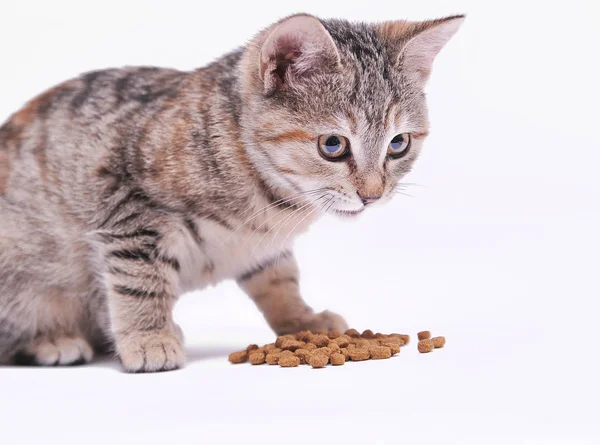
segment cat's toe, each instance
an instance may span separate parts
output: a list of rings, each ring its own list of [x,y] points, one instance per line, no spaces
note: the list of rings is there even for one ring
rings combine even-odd
[[[316,323],[321,325],[320,330],[343,332],[347,330],[348,326],[344,318],[337,314],[329,311],[323,311],[323,312],[316,314]]]
[[[81,337],[61,336],[56,337],[50,336],[45,336],[37,339],[25,348],[19,351],[14,357],[14,363],[18,365],[59,366],[71,366],[80,365],[91,361],[93,354],[93,350],[87,341]]]
[[[293,325],[293,329],[289,326],[287,326],[278,333],[279,334],[294,332],[302,330],[309,330],[313,332],[326,331],[334,331],[343,332],[347,330],[348,326],[344,318],[337,314],[329,311],[324,311],[320,313],[310,315],[310,317],[303,319]]]
[[[139,333],[117,342],[117,351],[123,366],[127,372],[158,372],[172,370],[180,368],[184,365],[185,360],[182,346],[177,335],[169,332],[155,332],[151,333]]]

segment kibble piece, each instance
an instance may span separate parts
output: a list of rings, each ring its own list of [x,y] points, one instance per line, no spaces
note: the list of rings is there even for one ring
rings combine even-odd
[[[251,344],[246,348],[246,352],[249,354],[253,351],[260,348],[255,344]]]
[[[380,343],[395,343],[401,346],[405,343],[404,342],[400,337],[388,337],[383,339],[382,340],[381,338]]]
[[[267,364],[272,365],[277,365],[281,356],[281,353],[276,353],[270,352],[272,353],[267,354],[265,359]]]
[[[340,348],[344,348],[348,346],[352,338],[347,335],[344,334],[340,336],[333,340],[336,344],[337,343]]]
[[[251,352],[249,355],[249,360],[252,365],[259,365],[265,363],[265,356],[264,352]]]
[[[360,337],[360,333],[356,330],[354,329],[350,329],[346,331],[345,334],[346,335],[352,338],[355,338]]]
[[[281,356],[279,360],[279,365],[282,367],[297,367],[300,363],[300,358],[296,356]]]
[[[282,343],[286,340],[296,340],[295,336],[290,334],[288,334],[281,336],[277,337],[276,341],[275,343],[276,347],[280,348],[282,347]]]
[[[333,353],[330,358],[331,364],[335,366],[343,365],[345,362],[345,357],[343,354],[339,353]]]
[[[431,352],[434,348],[434,344],[432,340],[428,339],[423,339],[418,342],[418,351],[421,353],[427,353]]]
[[[246,351],[242,351],[236,352],[230,354],[229,357],[229,361],[234,364],[245,363],[248,359],[248,355]]]
[[[387,347],[391,350],[391,354],[394,355],[400,353],[400,344],[393,342],[382,342],[381,346],[385,346]]]
[[[364,331],[363,332],[361,335],[362,338],[369,339],[375,338],[375,334],[369,329],[368,329]]]
[[[329,339],[334,339],[342,335],[341,334],[341,333],[337,331],[331,331],[327,333]]]
[[[302,341],[287,339],[282,342],[281,347],[282,349],[287,350],[294,351],[298,349],[303,347],[306,343]]]
[[[340,353],[344,355],[346,361],[347,360],[349,359],[349,352],[347,348],[341,348],[340,351]]]
[[[392,353],[390,348],[385,346],[378,346],[371,348],[370,352],[371,358],[371,359],[375,360],[382,359],[387,359],[391,357]]]
[[[319,353],[313,353],[310,357],[308,363],[314,368],[321,368],[325,367],[328,363],[329,361],[329,357],[323,354]]]
[[[281,357],[288,356],[294,356],[294,353],[292,351],[286,350],[284,350],[280,353]]]
[[[445,344],[445,337],[441,336],[439,336],[431,339],[435,348],[443,348]]]
[[[368,360],[370,357],[370,353],[368,349],[364,348],[356,348],[348,351],[349,356],[352,361],[359,361]]]
[[[273,352],[281,352],[281,349],[277,347],[276,346],[273,342],[272,344],[268,344],[264,346],[264,350],[266,354]]]
[[[319,335],[315,335],[310,339],[310,343],[314,344],[318,347],[326,347],[329,342],[329,338],[327,335],[321,334],[317,334]]]
[[[431,338],[431,334],[430,331],[422,331],[417,334],[419,340],[427,340]]]
[[[307,330],[305,331],[300,331],[300,332],[296,334],[296,340],[301,341],[308,342],[313,335],[313,334],[311,331]]]
[[[302,349],[305,349],[310,351],[314,350],[318,348],[315,344],[311,343],[307,343]]]
[[[332,341],[326,346],[333,352],[331,353],[338,352],[339,352],[340,348],[340,346],[336,343]]]
[[[354,343],[350,343],[346,349],[349,350],[356,349],[356,344]]]
[[[358,340],[356,343],[357,348],[368,348],[372,345],[371,344],[368,340],[364,339],[360,339],[362,340]]]
[[[332,352],[333,351],[329,348],[327,347],[323,347],[317,349],[312,352],[313,354],[315,353],[319,353],[327,356],[329,358]]]
[[[306,364],[308,363],[308,359],[311,354],[310,350],[304,349],[297,349],[294,353],[294,355],[298,357],[300,360],[300,364]]]

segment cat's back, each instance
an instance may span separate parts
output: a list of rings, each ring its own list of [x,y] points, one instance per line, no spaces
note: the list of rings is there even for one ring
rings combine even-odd
[[[156,113],[176,100],[180,86],[187,73],[168,69],[149,67],[126,67],[89,72],[51,88],[30,101],[0,126],[0,195],[15,200],[30,198],[34,195],[63,196],[79,186],[79,181],[85,181],[88,172],[106,157],[127,150],[125,141],[132,143],[143,131],[144,127]]]

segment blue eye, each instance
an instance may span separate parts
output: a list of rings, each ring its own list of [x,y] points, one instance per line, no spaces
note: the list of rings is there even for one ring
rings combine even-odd
[[[320,152],[322,156],[329,160],[337,160],[349,153],[349,143],[346,137],[335,135],[321,135],[318,140],[318,147]]]
[[[405,155],[409,150],[411,141],[411,137],[410,133],[402,133],[404,134],[399,134],[394,137],[389,144],[387,152],[390,157],[396,159],[401,157]]]

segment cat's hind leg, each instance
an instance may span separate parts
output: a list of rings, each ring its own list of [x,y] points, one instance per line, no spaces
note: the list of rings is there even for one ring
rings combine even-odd
[[[72,230],[63,227],[59,220],[52,224],[49,216],[25,210],[0,198],[0,301],[0,364],[67,365],[90,361],[93,354],[91,345],[101,346],[107,342],[106,332],[108,327],[106,312],[105,293],[91,270],[90,251],[85,242]]]
[[[339,315],[329,311],[315,313],[303,300],[299,292],[299,272],[295,259],[290,252],[279,257],[277,261],[268,263],[238,278],[237,282],[244,291],[251,297],[263,314],[271,328],[278,334],[294,333],[303,330],[309,330],[313,332],[324,331],[334,331],[343,332],[348,329],[345,320]]]
[[[73,366],[90,362],[93,356],[93,350],[91,346],[84,337],[80,336],[49,334],[44,335],[40,335],[25,347],[17,351],[13,358],[13,364],[20,365],[55,366],[60,365]]]

